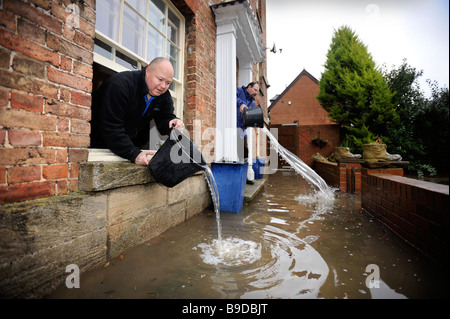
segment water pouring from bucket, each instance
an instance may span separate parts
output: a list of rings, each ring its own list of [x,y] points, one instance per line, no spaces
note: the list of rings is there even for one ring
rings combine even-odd
[[[220,216],[219,197],[218,189],[214,177],[201,152],[191,140],[184,134],[178,130],[172,129],[169,137],[165,142],[158,150],[153,157],[149,164],[149,169],[151,174],[157,182],[171,188],[177,185],[200,170],[205,171],[205,177],[211,193],[214,208],[216,215],[218,233],[218,240],[220,244],[222,240]]]
[[[261,249],[252,242],[230,238],[222,240],[222,229],[220,217],[220,210],[219,193],[217,185],[212,172],[204,159],[202,154],[188,137],[177,130],[172,129],[170,136],[153,157],[149,165],[149,170],[156,181],[168,187],[173,187],[192,175],[201,170],[205,171],[205,175],[212,197],[216,218],[218,235],[218,239],[211,244],[202,244],[197,247],[203,250],[205,258],[209,260],[212,256],[213,263],[219,263],[227,265],[235,265],[236,260],[244,260],[253,262],[258,255],[254,253],[248,254],[251,258],[243,258],[243,254],[232,254],[229,252],[245,252],[250,251],[247,247],[256,252]],[[263,129],[263,131],[269,138],[276,151],[293,167],[296,172],[300,174],[309,182],[328,196],[333,193],[321,177],[317,174],[297,157],[281,146],[271,132],[264,127],[264,117],[261,107],[246,109],[244,112],[244,123],[246,127],[258,127]]]
[[[296,155],[285,149],[264,125],[264,115],[261,107],[257,105],[257,107],[245,109],[243,114],[244,124],[247,127],[257,127],[262,128],[264,133],[267,135],[271,142],[272,147],[280,154],[286,162],[290,164],[293,169],[310,183],[314,187],[328,197],[333,197],[333,191],[320,176],[300,159]]]

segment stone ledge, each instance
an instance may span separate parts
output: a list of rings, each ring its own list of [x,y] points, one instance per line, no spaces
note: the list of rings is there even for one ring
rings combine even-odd
[[[80,164],[79,175],[79,190],[86,192],[96,192],[129,186],[142,185],[152,183],[156,183],[148,168],[128,162],[85,162]],[[195,175],[203,174],[203,172],[199,170]]]
[[[407,161],[379,161],[381,162],[373,161],[369,161],[365,160],[362,164],[363,166],[371,168],[404,168],[408,167],[410,163]]]
[[[138,185],[150,183],[154,183],[155,181],[151,175],[148,168],[131,163],[121,162],[86,162],[80,164],[79,179],[79,189],[82,191],[103,191],[120,187]]]
[[[245,202],[248,202],[254,199],[258,193],[262,190],[262,189],[265,184],[266,180],[265,178],[263,179],[255,179],[254,182],[256,182],[252,185],[253,184],[247,184],[245,190],[244,198]]]

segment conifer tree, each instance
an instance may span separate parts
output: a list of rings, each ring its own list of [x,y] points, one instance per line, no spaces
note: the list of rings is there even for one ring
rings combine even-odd
[[[377,68],[373,59],[366,46],[348,26],[343,26],[335,30],[325,64],[325,70],[322,74],[319,84],[320,92],[317,98],[324,109],[328,111],[330,118],[344,127],[347,140],[353,145],[356,151],[360,151],[362,144],[373,142],[379,137],[389,146],[389,142],[386,132],[400,120],[392,101],[393,95],[382,74],[381,70]]]

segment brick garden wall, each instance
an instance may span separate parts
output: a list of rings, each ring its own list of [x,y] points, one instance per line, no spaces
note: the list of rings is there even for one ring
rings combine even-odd
[[[298,157],[309,166],[313,166],[313,160],[312,156],[318,153],[327,158],[333,151],[335,146],[338,146],[340,142],[339,126],[334,124],[330,125],[322,124],[324,125],[299,125],[299,152]],[[315,137],[319,137],[319,135],[321,139],[325,139],[329,142],[325,146],[321,148],[311,143],[311,140]]]
[[[42,0],[29,1],[17,0],[4,0],[0,13],[0,194],[0,202],[11,202],[55,195],[77,190],[79,164],[87,159],[89,142],[93,52],[95,25],[95,0],[86,0],[82,2]],[[79,7],[79,15],[75,21],[72,11],[75,5]]]
[[[449,190],[448,185],[443,185],[411,179],[400,176],[368,173],[363,170],[362,187],[362,208],[382,222],[398,235],[430,257],[448,266],[449,250],[448,242],[449,230]]]
[[[328,185],[339,188],[340,192],[345,192],[357,194],[361,194],[361,165],[357,163],[337,163],[325,162],[314,160],[313,167],[322,178],[326,181]],[[398,174],[398,168],[393,171]],[[402,173],[403,171],[401,168],[400,170]]]
[[[365,168],[355,163],[334,163],[315,160],[313,167],[322,178],[331,186],[338,187],[341,192],[361,194],[362,209],[379,220],[399,236],[430,257],[448,266],[449,206],[449,185],[442,185],[403,177],[403,168]]]

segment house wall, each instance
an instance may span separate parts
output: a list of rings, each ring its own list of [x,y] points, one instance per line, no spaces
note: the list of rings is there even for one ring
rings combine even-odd
[[[67,6],[72,2],[46,0],[38,1],[3,0],[0,15],[0,97],[0,202],[12,202],[63,194],[69,191],[77,191],[79,164],[87,159],[88,153],[90,127],[93,53],[95,25],[95,0],[87,0],[82,3],[76,2],[80,9],[77,27],[74,27],[72,11]]]
[[[294,83],[289,88],[274,105],[271,106],[270,117],[271,123],[276,124],[292,123],[298,121],[300,125],[330,125],[334,124],[328,117],[328,113],[323,109],[316,97],[319,93],[319,85],[306,74],[303,75]],[[289,100],[291,103],[289,106]]]
[[[334,123],[329,119],[328,114],[322,107],[316,97],[319,93],[319,84],[304,71],[299,76],[274,103],[270,107],[270,124],[284,124],[298,122],[299,130],[299,144],[297,156],[307,164],[311,166],[313,163],[312,155],[319,153],[326,157],[330,155],[335,146],[339,146],[340,141],[339,130],[339,126]],[[321,139],[325,139],[329,142],[321,149],[310,142],[316,137]]]
[[[0,202],[12,202],[65,194],[78,190],[79,165],[88,159],[91,110],[91,101],[93,70],[93,54],[95,31],[95,0],[75,1],[53,0],[3,0],[0,12],[0,97]],[[216,61],[215,42],[216,34],[215,17],[209,5],[221,2],[220,0],[172,0],[173,5],[186,17],[184,121],[196,144],[204,146],[214,141],[214,137],[204,131],[216,127],[216,93],[215,89]],[[265,42],[265,0],[249,0],[252,8],[262,8],[259,17]],[[254,65],[254,80],[261,81],[267,67],[265,63],[261,64],[262,71],[258,72],[258,67]],[[261,104],[267,109],[267,87],[263,83]],[[73,6],[79,7],[80,16],[75,16],[72,10]]]
[[[198,145],[205,145],[210,142],[205,138],[201,138],[206,129],[215,127],[216,117],[216,94],[215,85],[216,61],[215,44],[216,33],[215,18],[209,4],[214,4],[221,1],[215,0],[211,1],[195,0],[190,1],[184,1],[191,11],[185,15],[186,19],[186,64],[184,116],[184,121],[189,132],[196,135]],[[174,3],[179,9],[181,1],[175,1]]]

